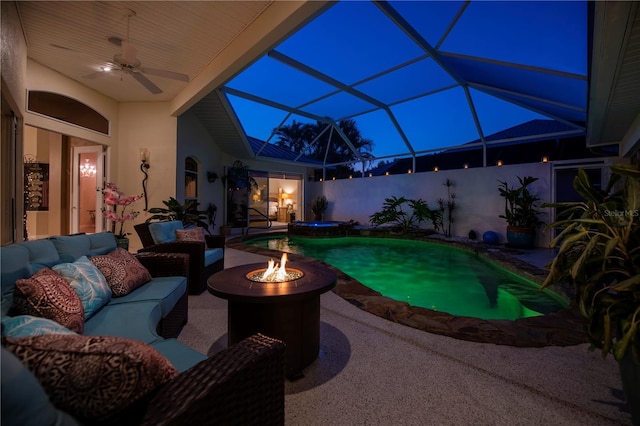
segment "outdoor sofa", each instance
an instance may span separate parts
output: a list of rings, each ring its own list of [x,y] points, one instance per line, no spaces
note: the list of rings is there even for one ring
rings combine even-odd
[[[209,357],[177,341],[175,337],[187,320],[187,284],[188,254],[146,253],[135,256],[117,247],[113,233],[100,233],[89,235],[60,236],[6,245],[0,248],[2,301],[2,346],[1,363],[2,425],[142,424],[146,425],[225,424],[283,424],[284,416],[284,343],[265,336],[255,335]],[[122,260],[127,276],[150,273],[149,281],[123,292],[121,276],[113,272]],[[104,284],[96,269],[108,283],[111,294],[98,304]],[[59,279],[71,284],[65,287]]]

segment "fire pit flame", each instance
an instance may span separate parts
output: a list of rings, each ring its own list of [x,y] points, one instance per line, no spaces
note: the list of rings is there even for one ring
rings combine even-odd
[[[304,274],[302,271],[295,269],[286,270],[285,266],[288,259],[286,253],[283,253],[280,263],[278,265],[272,258],[268,262],[267,270],[259,270],[250,272],[246,277],[251,281],[268,283],[293,281],[301,278]]]

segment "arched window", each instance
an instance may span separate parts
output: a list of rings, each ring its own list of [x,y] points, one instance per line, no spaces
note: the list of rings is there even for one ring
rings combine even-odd
[[[199,169],[197,161],[192,157],[190,156],[185,159],[185,193],[184,191],[185,200],[197,200],[198,196],[198,169]]]
[[[98,132],[105,135],[109,135],[109,121],[97,111],[81,102],[69,97],[55,93],[42,91],[28,91],[28,110],[58,120]]]

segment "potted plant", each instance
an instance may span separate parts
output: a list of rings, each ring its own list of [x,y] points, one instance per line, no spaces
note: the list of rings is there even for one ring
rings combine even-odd
[[[505,198],[505,214],[498,216],[507,220],[507,240],[510,246],[521,248],[528,248],[533,247],[535,238],[536,228],[543,223],[537,216],[543,212],[537,209],[537,204],[541,199],[530,192],[529,186],[538,180],[538,178],[527,176],[523,178],[517,177],[520,185],[511,187],[506,181],[499,181],[500,185],[498,189],[501,196]]]
[[[155,207],[147,210],[154,215],[145,220],[146,222],[157,221],[166,221],[181,220],[184,226],[193,225],[201,227],[211,236],[209,228],[211,224],[215,225],[215,216],[217,211],[217,207],[210,203],[208,209],[203,211],[197,209],[199,204],[196,200],[187,200],[183,205],[174,198],[170,196],[169,200],[162,201],[165,207]]]
[[[552,247],[559,246],[558,252],[550,266],[550,271],[542,287],[557,283],[567,283],[575,287],[577,304],[585,322],[585,330],[592,347],[600,349],[604,358],[610,353],[618,361],[628,405],[631,410],[633,424],[640,425],[640,167],[627,164],[612,166],[612,177],[604,190],[593,186],[585,170],[580,170],[574,181],[574,187],[585,201],[556,203],[543,205],[562,209],[556,221],[547,227],[562,230],[551,243]]]
[[[324,213],[328,207],[328,201],[325,195],[318,195],[314,200],[311,205],[311,209],[314,215],[313,220],[316,221],[322,221]]]
[[[128,237],[129,233],[124,232],[124,222],[135,219],[139,215],[140,211],[129,211],[127,214],[127,208],[136,201],[142,198],[143,195],[125,196],[115,183],[107,183],[102,191],[104,198],[104,203],[106,207],[102,209],[103,215],[106,219],[111,221],[111,231],[115,236],[117,245],[128,251],[129,245],[129,241]],[[116,234],[116,223],[121,224]],[[117,211],[120,206],[121,210]]]
[[[243,164],[240,160],[236,160],[231,167],[227,167],[225,175],[220,179],[225,187],[227,196],[227,205],[225,225],[221,226],[221,234],[226,235],[230,232],[230,227],[237,225],[245,226],[247,219],[247,215],[248,195],[251,190],[258,188],[258,184],[252,176],[249,167]]]

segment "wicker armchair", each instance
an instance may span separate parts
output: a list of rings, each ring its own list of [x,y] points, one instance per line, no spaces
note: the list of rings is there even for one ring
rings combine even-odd
[[[221,248],[224,254],[225,240],[225,236],[221,236],[205,235],[206,244],[195,242],[176,241],[156,244],[149,230],[149,223],[145,223],[133,225],[144,247],[137,252],[140,253],[146,252],[167,253],[181,253],[189,255],[189,262],[188,285],[190,294],[200,294],[205,290],[207,279],[214,273],[224,269],[224,255],[223,258],[209,265],[205,266],[204,261],[206,248]]]
[[[100,425],[182,426],[187,425],[284,425],[284,354],[285,346],[283,342],[259,334],[255,334],[197,364],[171,381],[162,385],[142,400],[129,407],[114,417],[106,419]]]

